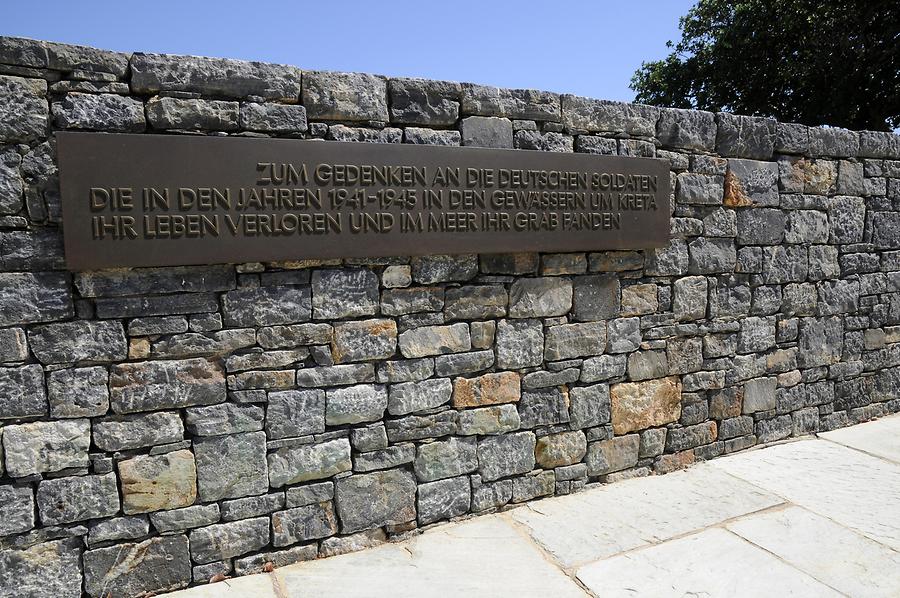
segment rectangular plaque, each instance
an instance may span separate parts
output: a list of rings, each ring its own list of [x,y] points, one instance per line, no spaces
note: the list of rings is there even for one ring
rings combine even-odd
[[[297,259],[533,251],[554,252],[649,248],[667,245],[669,237],[669,164],[657,159],[532,151],[302,140],[166,135],[139,135],[62,132],[57,134],[66,260],[69,269],[284,261]]]

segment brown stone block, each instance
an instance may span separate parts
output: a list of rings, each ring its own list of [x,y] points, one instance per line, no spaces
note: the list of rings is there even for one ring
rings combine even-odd
[[[484,375],[476,378],[457,378],[454,382],[454,388],[452,398],[453,406],[457,408],[474,407],[515,402],[519,401],[521,394],[521,380],[519,374],[512,372],[501,372]]]
[[[641,382],[623,383],[613,385],[610,390],[612,424],[616,435],[658,426],[677,421],[681,412],[681,383],[676,376],[649,380]]]

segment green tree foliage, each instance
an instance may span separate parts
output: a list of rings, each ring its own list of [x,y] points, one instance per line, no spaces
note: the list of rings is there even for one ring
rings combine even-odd
[[[678,44],[667,43],[674,50],[663,60],[643,63],[630,82],[639,103],[774,117],[782,121],[818,125],[824,124],[855,129],[889,130],[900,126],[900,0],[700,0],[680,21],[682,37]]]

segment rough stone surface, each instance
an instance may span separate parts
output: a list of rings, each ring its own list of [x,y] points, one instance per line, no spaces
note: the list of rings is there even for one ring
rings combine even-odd
[[[2,485],[0,489],[0,537],[29,531],[35,526],[35,506],[33,490],[30,486],[24,486]]]
[[[317,389],[308,390],[293,390],[277,391],[268,393],[268,405],[266,409],[266,434],[268,438],[273,439],[304,436],[310,434],[321,433],[325,431],[325,412],[326,396],[324,391]]]
[[[497,365],[502,368],[514,369],[539,365],[543,360],[544,332],[540,320],[502,320],[498,323],[496,344],[497,348]]]
[[[342,323],[335,326],[332,353],[335,363],[383,359],[390,358],[396,350],[397,342],[397,326],[393,320],[383,319],[374,319]]]
[[[79,321],[45,325],[35,328],[29,336],[31,348],[38,360],[45,364],[68,362],[104,362],[122,360],[127,356],[127,350],[124,329],[119,321],[84,322]]]
[[[269,518],[261,517],[213,525],[197,529],[190,533],[190,546],[191,556],[194,561],[203,564],[226,559],[259,549],[268,544],[270,537]]]
[[[461,408],[516,402],[520,399],[521,391],[521,377],[512,371],[486,374],[476,378],[457,378],[453,384],[452,400],[454,407]]]
[[[51,106],[55,124],[61,128],[66,129],[100,130],[127,133],[143,132],[146,126],[143,103],[139,100],[115,94],[92,94],[70,93],[60,102],[56,102]]]
[[[392,415],[405,415],[409,413],[426,410],[441,406],[450,400],[453,389],[453,385],[449,379],[432,379],[419,382],[409,382],[397,384],[390,387],[388,402],[388,412]]]
[[[261,431],[232,435],[199,439],[194,442],[194,451],[196,459],[198,489],[201,500],[210,501],[264,493],[268,488],[268,474],[265,461],[266,447],[266,436]]]
[[[416,516],[415,500],[416,484],[412,474],[397,469],[351,476],[338,480],[336,487],[335,500],[342,533],[351,533],[389,525],[401,524],[414,520]]]
[[[282,448],[268,455],[269,482],[271,486],[276,488],[305,481],[327,478],[351,469],[352,465],[350,458],[350,443],[345,439],[337,439],[314,444]]]
[[[152,538],[136,544],[126,543],[84,552],[85,589],[91,596],[108,598],[119,597],[125,598],[141,594],[171,591],[185,587],[191,582],[191,570],[187,536],[176,536]]]
[[[613,428],[617,435],[677,421],[680,416],[681,406],[681,386],[676,376],[642,382],[614,384],[610,389],[611,413]]]
[[[113,410],[118,413],[127,413],[212,404],[223,401],[225,397],[225,380],[221,369],[212,362],[200,358],[177,361],[141,362],[116,365],[110,369],[110,399]]]
[[[477,449],[478,471],[484,481],[491,481],[504,477],[528,472],[535,466],[535,448],[536,440],[534,434],[530,432],[516,432],[497,436],[489,436],[479,440]]]
[[[449,519],[463,514],[469,511],[471,504],[470,482],[468,477],[464,476],[420,484],[417,497],[417,506],[418,520],[421,525],[426,525],[442,519]]]
[[[40,482],[37,491],[37,503],[41,521],[45,525],[56,525],[115,515],[119,510],[120,504],[115,473],[109,473],[102,475],[93,475],[57,478]]]
[[[463,323],[444,326],[425,326],[405,331],[399,335],[399,348],[404,357],[414,358],[463,352],[471,350],[471,335],[468,325]]]
[[[82,572],[80,542],[76,537],[39,543],[20,550],[0,550],[0,587],[15,588],[16,593],[11,595],[24,597],[48,595],[64,598],[81,598]]]
[[[300,94],[301,72],[296,67],[218,58],[136,53],[131,60],[131,86],[134,93],[153,94],[161,91],[190,92],[213,96],[242,97],[253,95],[271,99],[297,99]]]
[[[632,467],[637,464],[639,452],[640,438],[636,433],[589,444],[585,459],[588,475],[604,475]]]
[[[509,315],[513,318],[528,318],[554,316],[559,316],[568,312],[572,305],[572,286],[569,281],[554,277],[545,278],[529,278],[517,280],[511,287],[509,298]]]
[[[4,75],[0,75],[0,124],[0,140],[7,142],[26,142],[45,135],[49,118],[49,109],[45,97],[47,90],[47,85],[46,81]]]
[[[302,100],[310,118],[328,120],[355,121],[364,121],[368,120],[389,121],[387,82],[381,77],[361,73],[317,72],[304,72],[303,81]]]
[[[187,449],[155,456],[139,456],[119,462],[119,474],[122,491],[122,501],[123,511],[128,514],[179,508],[192,504],[197,496],[196,467],[193,453]]]
[[[0,367],[0,419],[6,419],[45,415],[48,411],[47,395],[44,386],[44,376],[42,368],[36,364],[17,367]]]
[[[71,418],[100,416],[105,414],[109,408],[108,372],[104,367],[89,367],[59,370],[51,373],[47,380],[49,402],[51,415],[58,418]]]
[[[462,138],[462,145],[476,147],[499,148],[513,148],[513,137],[512,122],[505,118],[495,117],[472,116],[462,119],[460,127]]]
[[[359,269],[346,271],[336,270],[316,270],[312,276],[312,291],[313,317],[317,319],[333,319],[371,315],[376,314],[378,302],[378,279],[371,270]]]
[[[580,462],[585,455],[587,448],[586,435],[580,431],[574,431],[540,437],[537,441],[535,449],[535,456],[537,464],[548,469],[570,465]]]
[[[92,425],[93,441],[96,446],[106,451],[117,451],[178,442],[183,439],[184,427],[182,420],[176,412],[152,412],[152,413],[116,416],[95,420]]]
[[[322,502],[298,507],[278,512],[272,515],[273,545],[278,546],[284,546],[303,541],[307,541],[334,535],[337,531],[337,522],[331,502]]]
[[[11,477],[24,477],[32,474],[57,471],[69,468],[88,466],[88,451],[90,447],[90,421],[85,419],[39,422],[17,425],[10,425],[3,428],[3,444],[7,471]]]
[[[478,466],[476,454],[476,440],[472,438],[452,438],[450,439],[421,445],[418,449],[414,464],[414,469],[417,479],[422,482],[427,482],[473,472]]]

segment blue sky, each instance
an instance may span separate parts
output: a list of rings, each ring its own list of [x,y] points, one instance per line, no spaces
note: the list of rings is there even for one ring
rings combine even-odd
[[[4,4],[0,34],[83,44],[126,52],[139,51],[207,55],[293,64],[305,69],[341,70],[475,82],[506,87],[532,88],[616,100],[633,100],[628,80],[642,62],[666,55],[665,41],[678,38],[678,19],[695,2],[686,0],[577,1],[573,0],[496,0],[419,1],[361,0],[295,1],[253,0],[189,1],[160,0],[138,2],[131,0],[7,0]]]

